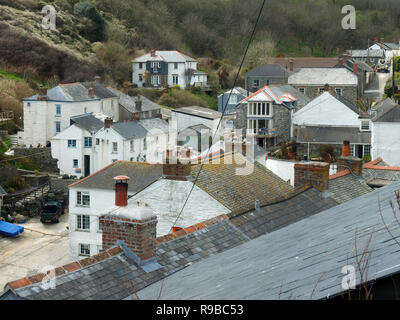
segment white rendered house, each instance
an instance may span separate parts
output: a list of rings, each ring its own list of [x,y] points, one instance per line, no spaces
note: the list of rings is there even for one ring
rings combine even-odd
[[[24,115],[24,145],[27,147],[45,146],[56,135],[70,126],[70,118],[73,116],[88,113],[92,113],[96,114],[103,113],[117,121],[119,120],[119,98],[99,83],[97,82],[88,82],[84,83],[79,83],[61,84],[49,90],[41,87],[38,95],[23,99]]]
[[[207,74],[197,69],[198,62],[194,59],[178,51],[168,51],[154,50],[133,60],[132,73],[132,83],[137,85],[139,87],[162,87],[178,85],[182,88],[185,88],[189,86],[193,86],[207,87]]]

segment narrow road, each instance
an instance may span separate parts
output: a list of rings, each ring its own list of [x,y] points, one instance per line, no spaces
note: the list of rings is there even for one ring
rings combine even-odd
[[[384,94],[384,88],[387,81],[390,78],[391,74],[389,73],[376,73],[376,75],[374,79],[370,84],[367,90],[365,90],[365,97],[367,97],[370,99],[375,99],[375,101],[378,101],[382,99]]]

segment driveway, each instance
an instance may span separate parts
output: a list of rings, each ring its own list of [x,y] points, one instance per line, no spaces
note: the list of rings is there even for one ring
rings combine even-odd
[[[6,283],[15,280],[42,272],[43,268],[49,266],[57,267],[68,263],[69,259],[68,230],[65,228],[69,225],[67,212],[61,218],[59,223],[51,224],[41,224],[39,217],[31,218],[25,223],[20,225],[26,229],[18,238],[0,238],[0,292],[2,291]]]
[[[376,75],[374,79],[370,84],[367,90],[365,90],[365,96],[369,98],[370,99],[375,99],[375,101],[378,101],[382,99],[384,94],[384,88],[387,81],[390,77],[392,73],[376,73]]]

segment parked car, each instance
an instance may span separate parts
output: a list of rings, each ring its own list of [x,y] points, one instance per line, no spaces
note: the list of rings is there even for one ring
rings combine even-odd
[[[55,201],[49,201],[51,202],[46,202],[40,214],[40,221],[43,223],[55,222],[58,223],[61,215],[64,214],[64,207],[61,202]]]

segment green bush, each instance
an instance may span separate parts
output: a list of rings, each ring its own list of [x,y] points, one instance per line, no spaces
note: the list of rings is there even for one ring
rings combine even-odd
[[[79,17],[86,18],[90,21],[84,21],[81,31],[82,36],[92,42],[103,41],[105,38],[105,29],[106,25],[105,21],[101,16],[94,5],[89,2],[85,1],[81,2],[75,4],[74,9],[74,14]]]
[[[366,162],[370,162],[371,160],[371,156],[370,155],[366,155],[363,157],[363,161]]]

